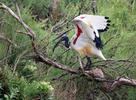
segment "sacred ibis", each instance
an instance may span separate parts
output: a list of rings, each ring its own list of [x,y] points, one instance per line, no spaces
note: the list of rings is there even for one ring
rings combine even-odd
[[[102,42],[100,36],[100,32],[108,31],[106,30],[110,28],[107,27],[110,26],[109,22],[110,22],[109,18],[104,16],[89,15],[83,14],[85,15],[81,15],[76,17],[72,20],[75,30],[75,34],[72,37],[70,42],[69,43],[69,39],[66,35],[61,37],[61,38],[56,44],[53,49],[53,51],[54,51],[56,47],[57,47],[60,42],[65,41],[65,45],[68,49],[71,45],[71,49],[72,48],[77,51],[80,55],[83,55],[88,57],[95,56],[103,60],[107,60],[106,59],[103,55],[101,51],[102,45],[103,47]]]

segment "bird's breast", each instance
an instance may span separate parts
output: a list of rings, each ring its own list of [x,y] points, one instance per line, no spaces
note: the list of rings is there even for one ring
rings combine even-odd
[[[91,45],[87,45],[82,48],[77,50],[77,52],[81,55],[88,56],[86,55],[94,56],[95,56],[95,55],[92,50],[92,46]]]

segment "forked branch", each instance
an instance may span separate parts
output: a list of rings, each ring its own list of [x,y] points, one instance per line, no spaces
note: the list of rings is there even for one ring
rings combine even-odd
[[[46,64],[62,70],[64,70],[70,73],[76,74],[80,74],[81,73],[78,69],[74,69],[70,67],[54,61],[46,57],[45,57],[43,53],[39,51],[38,50],[37,45],[36,47],[35,36],[36,36],[34,31],[27,25],[24,23],[21,17],[20,11],[18,6],[16,4],[16,8],[18,9],[19,16],[18,16],[8,7],[4,4],[0,2],[0,9],[3,9],[8,11],[10,15],[12,15],[22,26],[23,24],[23,26],[26,31],[27,32],[16,31],[18,32],[29,36],[32,41],[32,44],[33,50],[36,55],[35,59],[38,61],[42,62]],[[91,78],[89,77],[93,77],[93,79],[102,83],[103,83],[105,90],[109,92],[114,90],[118,87],[124,85],[136,87],[136,80],[127,78],[125,77],[118,77],[114,80],[107,80],[104,76],[104,74],[102,70],[98,68],[94,69],[95,70],[84,71],[81,59],[82,58],[78,57],[80,65],[80,67],[82,70],[82,72],[85,76]],[[8,40],[6,40],[10,42],[12,41]],[[3,38],[5,37],[0,37]]]

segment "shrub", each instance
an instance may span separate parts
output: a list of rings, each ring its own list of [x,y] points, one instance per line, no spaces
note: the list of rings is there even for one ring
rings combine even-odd
[[[23,77],[24,76],[19,77],[18,73],[14,73],[14,74],[6,67],[5,69],[0,71],[0,99],[13,100],[11,99],[18,100],[31,100],[37,98],[45,100],[48,100],[50,97],[53,89],[51,85],[50,84],[50,83],[42,81],[43,82],[34,81],[30,82]]]

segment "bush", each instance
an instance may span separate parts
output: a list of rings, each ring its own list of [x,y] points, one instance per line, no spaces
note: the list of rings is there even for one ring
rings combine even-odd
[[[45,100],[49,100],[49,99],[51,96],[51,92],[53,89],[51,85],[50,84],[50,83],[42,81],[43,82],[34,81],[30,82],[26,80],[23,76],[19,77],[17,72],[13,74],[7,67],[5,69],[0,71],[0,99],[13,100],[13,99],[16,100],[31,100],[37,98]]]

